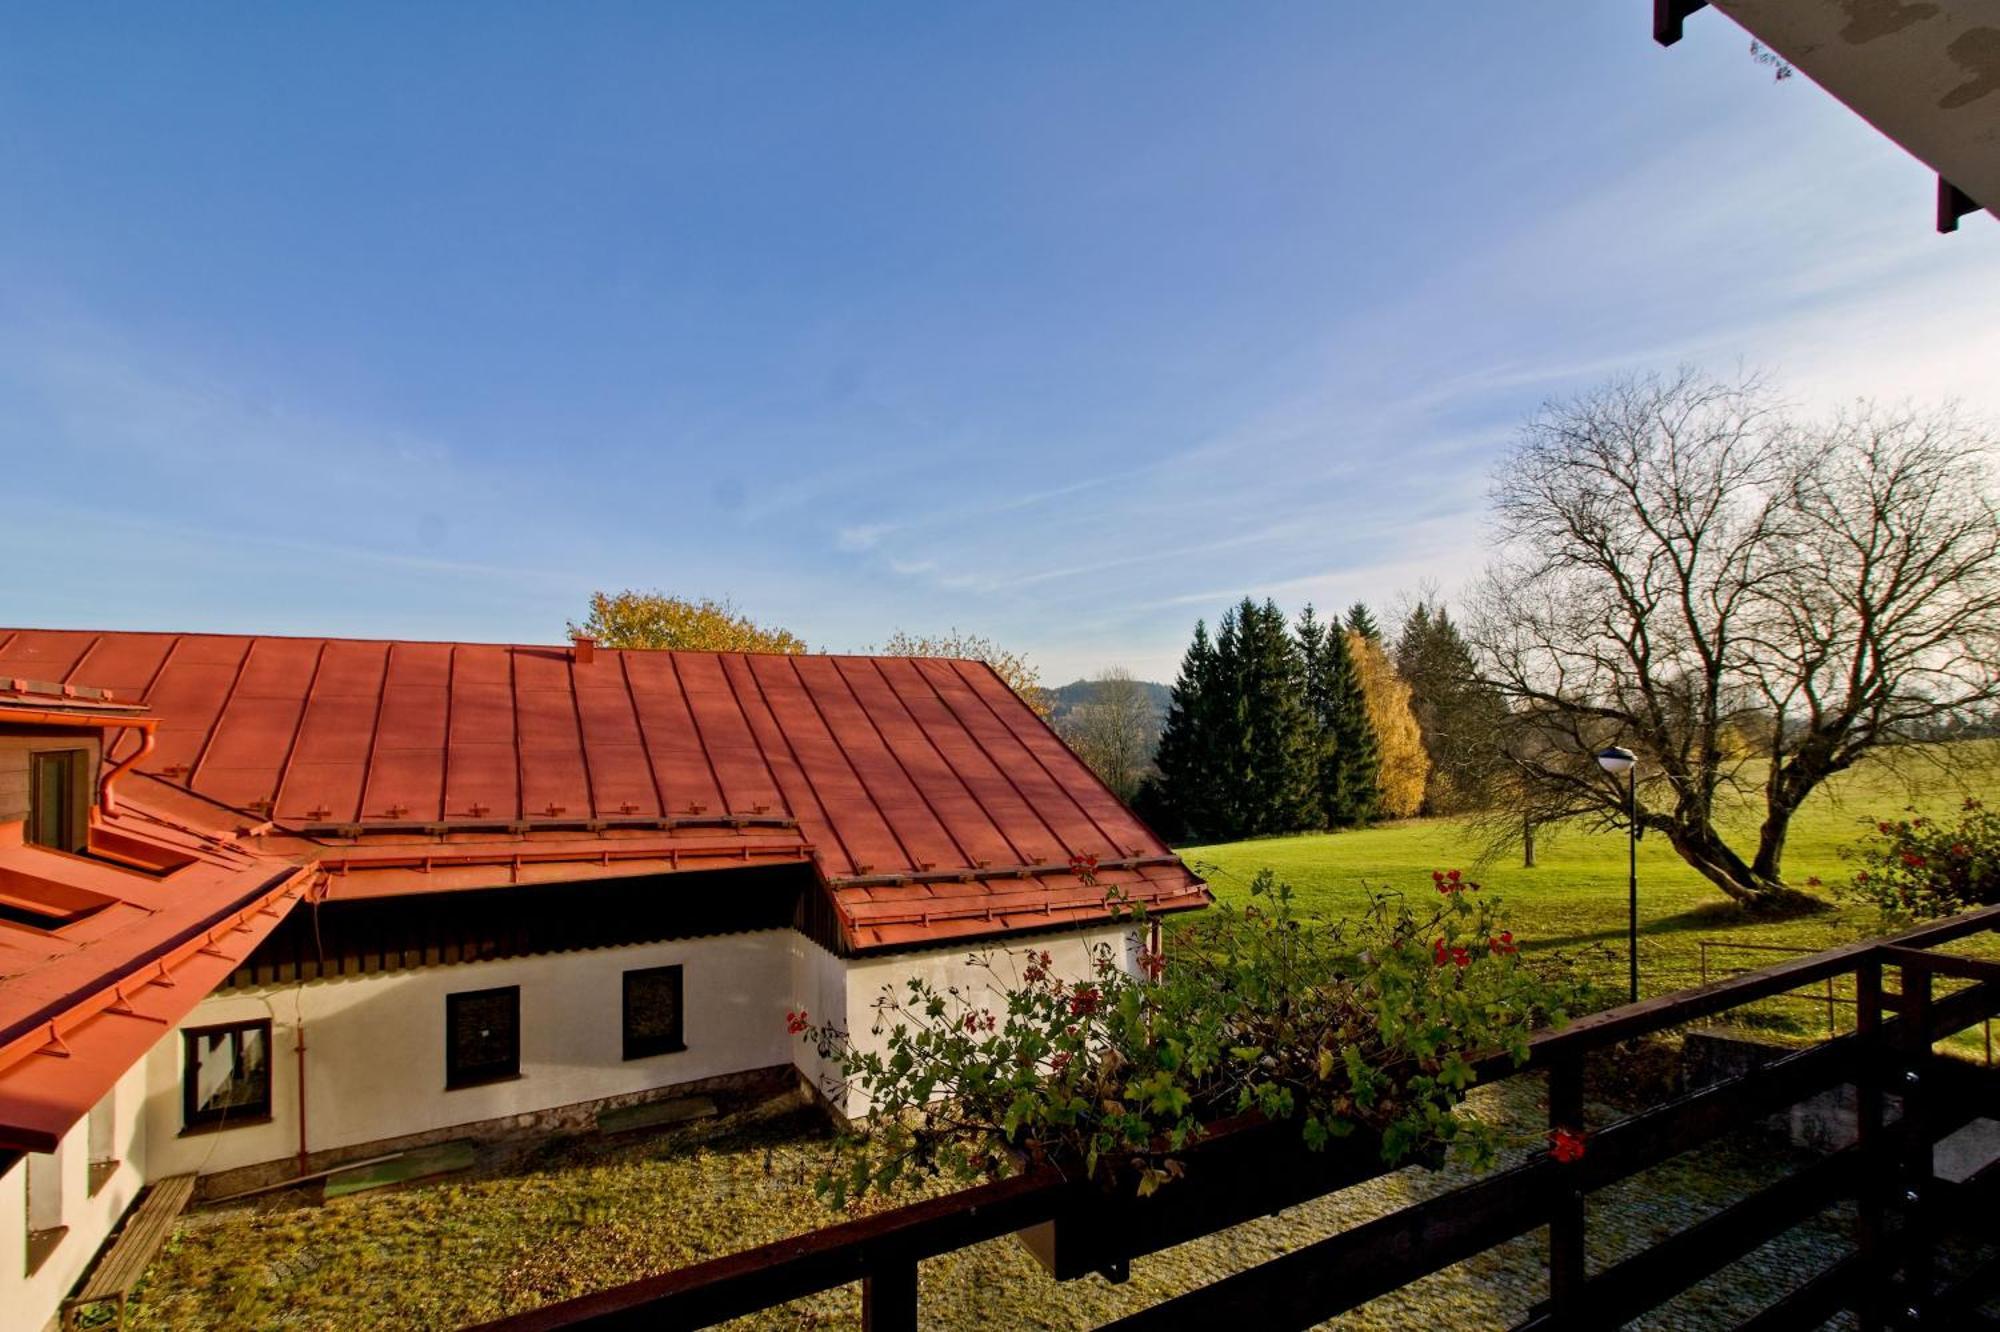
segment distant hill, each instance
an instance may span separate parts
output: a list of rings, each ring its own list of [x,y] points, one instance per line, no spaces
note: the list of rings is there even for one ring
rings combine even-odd
[[[1051,720],[1058,724],[1076,708],[1092,702],[1099,686],[1096,681],[1078,680],[1071,683],[1047,690],[1052,706]],[[1171,700],[1170,686],[1150,681],[1134,681],[1145,693],[1153,708],[1157,725],[1164,726]]]

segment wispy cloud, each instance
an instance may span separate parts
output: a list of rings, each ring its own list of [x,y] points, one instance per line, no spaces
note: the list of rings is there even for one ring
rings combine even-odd
[[[844,552],[862,552],[875,549],[887,535],[896,530],[896,524],[879,523],[842,527],[836,534],[835,548]]]

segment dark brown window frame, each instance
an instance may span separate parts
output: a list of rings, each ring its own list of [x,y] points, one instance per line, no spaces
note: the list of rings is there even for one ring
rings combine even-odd
[[[520,986],[509,985],[446,993],[445,1072],[445,1090],[454,1090],[505,1081],[519,1077],[521,1035],[520,1026]],[[510,1059],[464,1069],[458,1067],[455,1056],[458,1045],[458,1029],[461,1007],[474,999],[489,999],[503,994],[511,997],[512,1050]]]
[[[624,1060],[628,1061],[685,1051],[685,990],[683,965],[679,963],[646,968],[630,969],[623,972],[621,987],[621,1030]],[[671,978],[674,994],[674,1029],[670,1035],[635,1036],[633,1029],[633,991],[635,979],[662,977]]]
[[[270,1122],[272,1115],[274,1065],[273,1023],[268,1017],[182,1029],[182,1134],[206,1132]],[[198,1094],[194,1076],[200,1066],[194,1048],[197,1041],[206,1039],[211,1050],[218,1048],[222,1037],[253,1030],[260,1031],[264,1041],[263,1097],[260,1103],[227,1107],[217,1110],[202,1110],[197,1103]]]

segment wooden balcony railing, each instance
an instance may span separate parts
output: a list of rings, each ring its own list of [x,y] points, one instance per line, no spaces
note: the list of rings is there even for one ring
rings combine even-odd
[[[2000,928],[1997,906],[1588,1016],[1535,1039],[1524,1067],[1498,1056],[1481,1065],[1481,1081],[1545,1072],[1551,1129],[1584,1125],[1584,1059],[1595,1052],[1840,976],[1852,976],[1858,1028],[1623,1118],[1590,1134],[1582,1157],[1563,1163],[1545,1153],[1107,1324],[1122,1332],[1214,1326],[1306,1328],[1497,1245],[1546,1226],[1550,1292],[1520,1326],[1538,1331],[1615,1326],[1654,1308],[1835,1202],[1857,1202],[1854,1250],[1743,1325],[1760,1331],[1815,1326],[1843,1308],[1856,1311],[1864,1327],[1976,1327],[1976,1308],[2000,1289],[2000,1259],[1990,1259],[1947,1287],[1935,1279],[1933,1256],[1940,1235],[1989,1220],[2000,1201],[2000,1166],[1953,1184],[1935,1176],[1933,1144],[1979,1116],[2000,1118],[2000,1073],[1934,1053],[1934,1044],[2000,1011],[2000,964],[1934,951],[1942,945]],[[1195,1150],[1216,1153],[1230,1168],[1198,1170],[1149,1198],[1115,1205],[1051,1172],[1030,1173],[844,1223],[489,1323],[485,1332],[697,1328],[859,1281],[868,1332],[919,1328],[918,1266],[923,1260],[1035,1226],[1053,1226],[1058,1275],[1094,1270],[1121,1277],[1130,1260],[1381,1174],[1384,1167],[1349,1154],[1302,1155],[1290,1125],[1247,1125],[1215,1133]],[[1857,1089],[1857,1140],[1638,1254],[1593,1273],[1586,1263],[1590,1193],[1843,1084]]]

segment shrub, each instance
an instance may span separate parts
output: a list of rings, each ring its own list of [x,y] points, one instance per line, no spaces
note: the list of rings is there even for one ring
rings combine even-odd
[[[1091,976],[1068,980],[1053,973],[1048,953],[1025,953],[1019,981],[1002,980],[990,956],[973,959],[993,977],[992,987],[938,989],[918,977],[877,1001],[875,1029],[886,1049],[858,1050],[844,1032],[792,1014],[791,1023],[873,1106],[867,1121],[839,1144],[840,1163],[820,1181],[836,1207],[916,1173],[968,1180],[1008,1174],[1024,1160],[1051,1163],[1074,1177],[1150,1193],[1182,1171],[1178,1155],[1218,1120],[1249,1113],[1294,1124],[1312,1150],[1361,1130],[1377,1139],[1385,1163],[1490,1162],[1498,1133],[1461,1109],[1478,1056],[1498,1050],[1524,1060],[1532,1027],[1562,1021],[1576,991],[1550,967],[1530,966],[1475,885],[1456,871],[1433,875],[1437,897],[1420,911],[1396,894],[1376,895],[1362,920],[1328,924],[1298,916],[1290,889],[1263,872],[1245,905],[1220,904],[1174,935],[1174,960],[1143,951],[1134,977],[1106,947],[1096,951]]]
[[[1847,854],[1860,863],[1851,879],[1850,894],[1879,906],[1891,920],[1945,916],[2000,901],[2000,813],[1987,809],[1979,799],[1967,797],[1955,819],[1937,820],[1908,811],[1906,819],[1876,821],[1864,843]]]

